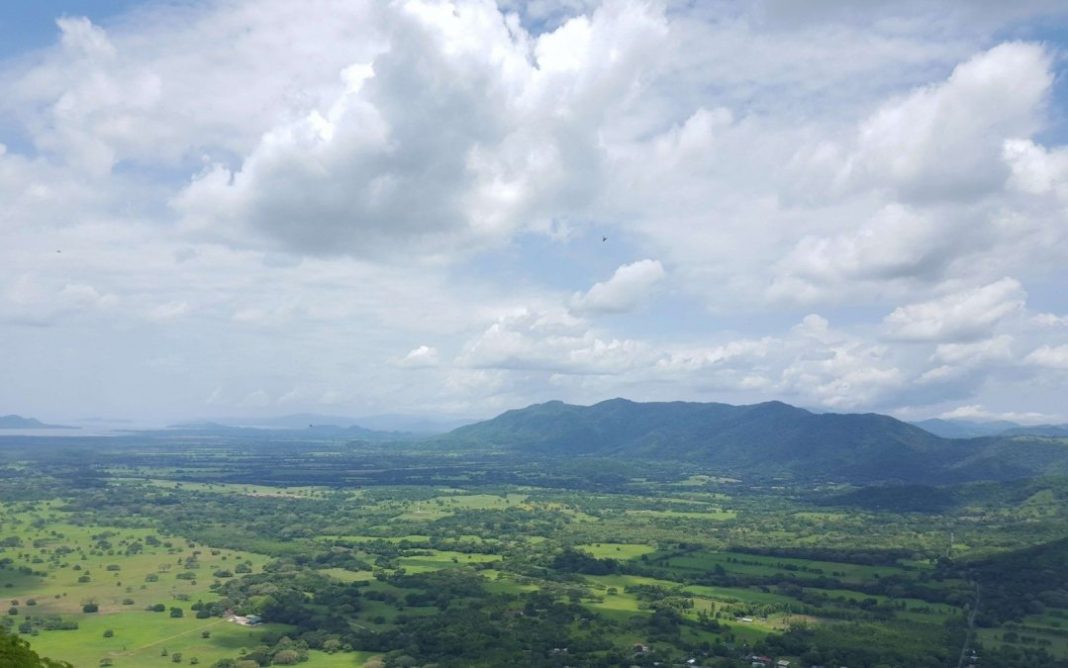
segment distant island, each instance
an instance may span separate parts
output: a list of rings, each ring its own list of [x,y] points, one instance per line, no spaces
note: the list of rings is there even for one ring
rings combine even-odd
[[[43,423],[35,418],[28,418],[12,414],[10,415],[0,416],[0,429],[79,429],[77,427],[62,425],[55,425]]]

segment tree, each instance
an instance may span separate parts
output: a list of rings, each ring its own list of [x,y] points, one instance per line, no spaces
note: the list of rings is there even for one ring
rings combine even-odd
[[[28,643],[21,639],[7,634],[4,629],[0,626],[0,666],[15,668],[72,668],[71,664],[40,657],[37,653],[31,650]]]
[[[286,649],[276,652],[271,663],[277,665],[295,665],[300,662],[301,656],[296,650],[290,649]]]
[[[184,615],[184,611],[179,607],[171,607],[169,613],[171,618],[182,618]]]

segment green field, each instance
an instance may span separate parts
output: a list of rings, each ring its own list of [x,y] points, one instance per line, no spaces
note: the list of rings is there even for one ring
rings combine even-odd
[[[692,658],[709,668],[737,668],[751,651],[819,665],[940,667],[954,663],[965,640],[966,613],[975,599],[972,565],[979,559],[1056,541],[1068,516],[1068,496],[1056,485],[1020,494],[1017,501],[971,502],[943,515],[864,510],[807,501],[823,493],[809,488],[768,487],[708,471],[624,478],[557,470],[551,480],[540,461],[524,472],[542,485],[503,483],[518,474],[513,467],[493,468],[496,462],[458,466],[450,459],[360,459],[358,453],[210,447],[160,451],[130,447],[109,454],[105,479],[81,480],[80,469],[62,469],[62,452],[36,473],[31,459],[10,465],[0,483],[0,584],[9,602],[2,626],[44,654],[84,667],[228,664],[245,656],[265,667],[301,659],[309,667],[422,666],[494,668],[499,665],[580,666],[682,665]],[[1008,605],[1004,592],[990,599],[1000,622],[979,630],[973,644],[1010,668],[1042,658],[1050,668],[1067,655],[1068,610],[1058,606],[1058,570],[1047,566],[1042,576],[1019,579],[1033,605],[1021,613]],[[290,486],[255,484],[247,466],[303,481]],[[243,625],[248,614],[262,615],[265,624]],[[1028,565],[1023,558],[1010,564],[1013,574]],[[337,464],[356,456],[349,471]],[[365,485],[343,482],[362,475]]]

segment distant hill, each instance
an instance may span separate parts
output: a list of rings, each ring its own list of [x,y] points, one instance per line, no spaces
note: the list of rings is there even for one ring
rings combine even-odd
[[[933,434],[946,438],[974,438],[988,436],[1029,436],[1068,437],[1068,424],[1021,425],[1017,423],[1008,421],[985,421],[951,420],[935,418],[911,423]]]
[[[1048,425],[1018,426],[1004,431],[1002,435],[1015,436],[1023,436],[1028,435],[1035,436],[1058,437],[1056,438],[1068,437],[1068,424],[1062,424],[1060,425]]]
[[[366,428],[381,431],[390,431],[405,432],[417,434],[441,434],[478,421],[474,419],[429,417],[415,415],[395,414],[385,414],[361,417],[355,422]]]
[[[446,447],[515,451],[544,456],[589,456],[686,461],[753,476],[865,482],[884,481],[936,484],[988,479],[1001,480],[1068,471],[1068,441],[1027,438],[948,439],[882,414],[817,414],[779,402],[740,406],[715,403],[637,403],[620,398],[589,406],[577,406],[555,401],[506,412],[496,418],[456,429],[436,441]]]
[[[77,429],[77,427],[58,425],[45,424],[34,418],[27,418],[17,415],[10,415],[0,416],[0,429]]]
[[[299,413],[282,416],[266,417],[232,417],[214,418],[201,424],[214,424],[222,426],[277,429],[303,429],[309,426],[323,426],[346,427],[357,425],[359,420],[351,417],[308,413]]]
[[[987,421],[953,420],[934,418],[910,423],[942,438],[972,438],[999,435],[1013,429],[1022,428],[1019,424],[1008,421]]]
[[[348,428],[357,427],[376,432],[390,432],[410,434],[440,434],[473,422],[475,420],[433,418],[398,414],[389,414],[369,416],[357,418],[333,415],[305,413],[268,418],[227,418],[214,420],[219,423],[235,426],[298,429],[309,427],[326,427],[331,426]]]
[[[170,425],[166,428],[172,432],[179,431],[230,437],[253,437],[270,440],[328,439],[379,442],[408,441],[418,437],[414,434],[399,432],[387,432],[367,429],[358,425],[342,426],[334,424],[318,424],[305,422],[302,418],[312,417],[305,415],[299,415],[260,421],[259,426],[250,426],[246,420],[241,420],[244,424],[229,424],[218,421],[200,421],[186,422]]]

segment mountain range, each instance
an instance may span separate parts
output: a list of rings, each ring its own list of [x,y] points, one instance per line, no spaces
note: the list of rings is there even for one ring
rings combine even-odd
[[[997,420],[993,421],[953,420],[934,418],[910,423],[936,435],[947,438],[972,438],[986,436],[1019,436],[1026,435],[1064,437],[1068,437],[1068,424],[1058,425],[1054,424],[1022,425],[1011,421]]]
[[[987,480],[1014,480],[1046,475],[1068,475],[1068,426],[1021,427],[1010,423],[974,423],[970,426],[948,421],[926,421],[927,430],[885,415],[817,413],[776,401],[740,406],[718,403],[670,402],[641,403],[616,398],[586,407],[552,401],[506,412],[494,418],[440,433],[446,425],[426,423],[427,432],[371,429],[347,417],[302,414],[271,418],[176,424],[164,432],[270,442],[319,440],[371,444],[397,451],[425,448],[471,453],[511,454],[542,458],[609,458],[621,461],[689,464],[749,479],[785,479],[817,481],[938,485]],[[31,418],[0,416],[0,429],[35,429],[58,428]],[[405,423],[404,416],[383,417],[376,425]]]
[[[590,456],[690,462],[751,476],[866,482],[882,481],[933,484],[983,480],[1008,480],[1048,474],[1068,474],[1068,439],[1038,436],[990,436],[975,438],[944,438],[886,415],[816,413],[775,401],[745,406],[689,402],[637,403],[619,398],[586,407],[554,401],[506,412],[495,418],[459,428],[435,440],[441,447],[517,452],[540,456]]]

